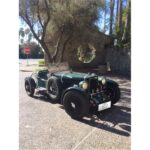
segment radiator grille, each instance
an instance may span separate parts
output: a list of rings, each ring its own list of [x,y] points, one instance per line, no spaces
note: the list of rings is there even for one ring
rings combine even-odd
[[[90,84],[89,88],[90,92],[96,92],[96,91],[98,87],[98,79],[96,78],[90,78],[89,81],[89,86]]]

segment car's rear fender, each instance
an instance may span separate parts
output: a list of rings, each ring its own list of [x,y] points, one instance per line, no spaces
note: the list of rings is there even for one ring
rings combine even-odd
[[[78,92],[82,95],[88,100],[89,99],[88,95],[84,90],[79,87],[70,87],[66,89],[65,89],[62,94],[61,99],[61,104],[63,104],[64,95],[68,92],[70,91],[74,91]]]

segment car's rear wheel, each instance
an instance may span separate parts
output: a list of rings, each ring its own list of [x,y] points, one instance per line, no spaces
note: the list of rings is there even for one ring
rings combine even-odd
[[[49,96],[51,101],[54,102],[59,102],[60,100],[61,95],[62,87],[60,80],[56,77],[55,76],[51,76],[48,80],[47,85],[47,92]]]
[[[31,78],[27,78],[25,81],[25,88],[27,95],[32,97],[34,95],[35,87],[35,83],[33,79]]]
[[[73,118],[75,119],[79,119],[85,116],[89,111],[90,105],[88,99],[86,99],[83,95],[76,91],[70,91],[68,92],[64,95],[63,102],[64,107],[66,112]]]

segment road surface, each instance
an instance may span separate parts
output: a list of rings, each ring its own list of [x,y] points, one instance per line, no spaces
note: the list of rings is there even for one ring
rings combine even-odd
[[[111,109],[99,114],[95,115],[90,114],[81,121],[74,120],[69,117],[63,108],[60,104],[53,104],[49,102],[49,100],[42,97],[37,96],[34,98],[28,97],[24,89],[24,78],[32,73],[28,72],[23,72],[19,71],[20,75],[19,86],[20,84],[19,93],[19,140],[19,146],[20,150],[99,150],[129,150],[131,142],[131,123],[130,94],[130,80],[123,78],[115,77],[111,78],[119,83],[121,90],[121,100]]]

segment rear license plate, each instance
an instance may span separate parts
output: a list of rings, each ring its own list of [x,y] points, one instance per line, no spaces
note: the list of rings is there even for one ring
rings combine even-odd
[[[111,101],[107,102],[104,102],[106,103],[100,104],[98,106],[98,111],[101,111],[107,109],[111,107]]]

